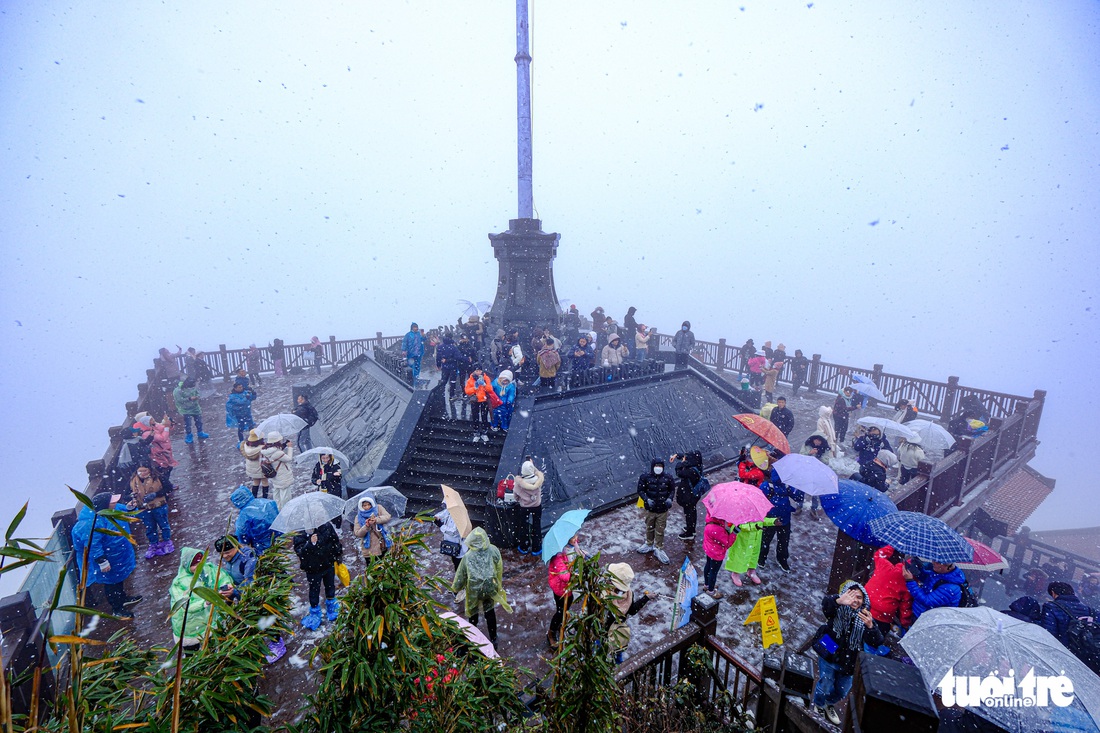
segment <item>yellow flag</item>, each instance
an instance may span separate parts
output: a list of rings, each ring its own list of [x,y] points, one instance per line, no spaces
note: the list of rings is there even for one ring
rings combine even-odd
[[[762,641],[765,649],[774,644],[782,644],[783,642],[778,611],[774,595],[770,595],[759,598],[748,616],[742,624],[761,623]]]

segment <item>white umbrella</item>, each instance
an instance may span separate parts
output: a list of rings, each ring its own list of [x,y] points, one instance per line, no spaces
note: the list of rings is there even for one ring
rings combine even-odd
[[[857,419],[857,424],[867,427],[878,427],[889,437],[901,437],[908,440],[917,436],[917,432],[909,428],[907,424],[903,424],[887,418],[869,416]]]
[[[296,463],[304,463],[307,458],[328,454],[333,455],[338,462],[344,467],[350,467],[350,462],[346,455],[336,449],[329,447],[316,447],[296,455],[294,459]]]
[[[372,498],[376,504],[384,507],[394,520],[402,518],[405,512],[408,499],[393,486],[379,486],[369,488],[350,498],[344,504],[343,512],[346,516],[354,517],[357,511],[360,498],[366,496]]]
[[[921,671],[929,688],[943,695],[940,683],[955,677],[976,677],[983,680],[991,674],[1000,679],[1009,678],[1016,703],[1025,696],[1022,683],[1029,674],[1034,678],[1066,676],[1073,685],[1073,702],[1067,707],[1056,705],[1048,698],[1045,705],[1025,705],[997,707],[981,704],[969,708],[976,714],[1014,733],[1029,733],[1054,730],[1095,731],[1096,727],[1072,727],[1079,721],[1086,723],[1100,719],[1100,678],[1041,626],[1019,620],[985,607],[972,608],[937,608],[924,612],[901,640],[901,645]]]
[[[258,424],[255,429],[260,437],[264,437],[269,432],[279,432],[285,437],[295,434],[307,426],[306,421],[294,414],[281,413],[271,416],[265,419]]]
[[[873,383],[869,381],[863,382],[858,381],[848,386],[855,391],[867,397],[875,399],[884,402],[890,402],[889,398]]]
[[[937,450],[943,450],[949,448],[955,444],[955,438],[945,429],[937,423],[924,419],[915,419],[905,424],[920,436],[922,447]]]
[[[288,533],[304,530],[312,530],[342,514],[344,507],[344,500],[337,496],[319,491],[313,491],[294,498],[287,502],[271,524],[270,529],[277,532]]]
[[[806,494],[817,496],[838,493],[838,476],[833,470],[819,460],[808,455],[796,454],[788,454],[776,462],[773,467],[784,483]]]

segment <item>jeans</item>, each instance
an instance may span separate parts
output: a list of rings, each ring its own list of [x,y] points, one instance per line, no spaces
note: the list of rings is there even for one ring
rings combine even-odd
[[[905,484],[918,475],[918,468],[912,468],[912,469],[901,466],[900,469],[900,479],[899,484]]]
[[[811,511],[818,511],[820,508],[820,501],[819,497],[815,495],[811,495]],[[805,502],[805,495],[800,503],[799,501],[798,508],[800,509],[804,508]]]
[[[852,686],[853,676],[842,672],[840,667],[819,657],[818,661],[819,675],[814,689],[813,704],[818,707],[822,707],[834,705],[847,696]]]
[[[776,536],[777,542],[776,557],[781,565],[786,565],[789,558],[790,524],[784,524],[779,526],[771,526],[763,528],[763,532],[759,557],[759,562],[762,563],[766,560],[772,538]]]
[[[663,549],[664,536],[668,515],[668,511],[660,512],[655,512],[645,511],[645,544],[658,549]]]
[[[412,369],[413,379],[417,379],[419,376],[421,368],[421,357],[407,356],[407,365]]]
[[[320,587],[323,581],[325,590],[325,595],[327,599],[331,599],[335,598],[335,566],[330,566],[325,570],[315,573],[310,572],[306,574],[309,587],[309,601],[311,607],[318,607],[320,602]]]
[[[192,420],[198,433],[204,433],[201,413],[200,415],[196,415],[184,414],[185,424],[185,431],[188,435],[192,434]]]
[[[143,522],[145,527],[147,540],[151,544],[167,541],[171,538],[171,532],[168,520],[168,506],[166,504],[159,507],[140,512],[139,515]]]
[[[704,583],[706,588],[714,590],[719,572],[724,560],[718,560],[708,557],[704,566]]]
[[[534,507],[517,507],[516,514],[518,529],[518,548],[522,553],[541,551],[542,542],[541,525],[542,505]]]

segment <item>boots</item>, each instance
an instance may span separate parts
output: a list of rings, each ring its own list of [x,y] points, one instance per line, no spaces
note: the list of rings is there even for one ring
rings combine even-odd
[[[310,630],[315,630],[319,628],[322,622],[321,611],[319,606],[312,606],[309,613],[303,620],[301,625]]]
[[[328,622],[333,622],[337,620],[339,609],[339,601],[335,599],[326,599],[325,617]]]

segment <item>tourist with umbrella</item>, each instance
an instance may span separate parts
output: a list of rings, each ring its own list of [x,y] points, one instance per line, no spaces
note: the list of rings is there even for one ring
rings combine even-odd
[[[857,461],[861,466],[875,460],[881,450],[893,452],[892,446],[880,427],[876,425],[865,426],[861,425],[858,429],[852,445],[857,454]]]
[[[494,607],[499,604],[506,612],[512,613],[502,583],[503,563],[499,549],[492,545],[485,530],[479,526],[473,530],[467,539],[468,551],[459,563],[452,586],[456,594],[465,591],[465,610],[471,624],[477,626],[479,615],[484,614],[486,620],[489,642],[495,646],[497,642],[497,621]]]
[[[353,529],[354,536],[362,539],[359,548],[359,554],[367,563],[385,553],[392,544],[385,525],[391,521],[391,515],[385,508],[377,504],[376,498],[362,493],[358,498],[356,504],[358,508]]]
[[[587,556],[580,547],[578,532],[590,510],[568,510],[556,521],[543,539],[543,562],[548,564],[548,583],[554,596],[555,604],[555,612],[551,619],[547,636],[548,644],[551,649],[556,649],[561,641],[564,617],[573,595],[567,591],[571,576],[571,568],[575,558]]]
[[[747,576],[755,585],[762,582],[755,569],[759,559],[763,528],[774,525],[780,520],[766,517],[773,506],[757,487],[737,482],[727,482],[715,486],[702,500],[709,515],[729,522],[734,528],[736,537],[728,552],[724,568],[731,572],[731,580],[735,586],[742,587],[741,574],[747,572]]]
[[[888,491],[889,485],[888,472],[898,465],[898,460],[895,454],[885,449],[881,449],[872,461],[861,464],[859,472],[849,477],[884,493]]]
[[[927,458],[921,445],[922,439],[918,433],[909,438],[899,438],[896,454],[900,467],[900,475],[899,484],[904,485],[918,474],[919,463]]]
[[[318,456],[318,460],[313,469],[311,479],[313,485],[318,487],[320,491],[343,499],[342,465],[337,461],[334,454],[321,452]]]
[[[804,501],[805,495],[800,491],[784,483],[773,465],[768,479],[760,488],[764,495],[774,506],[766,516],[777,520],[774,525],[765,527],[762,532],[758,566],[765,566],[772,538],[776,538],[776,559],[783,572],[789,573],[789,545],[793,507],[792,502]]]
[[[335,582],[335,564],[342,560],[343,553],[342,544],[328,520],[324,520],[312,530],[296,533],[293,539],[293,547],[300,561],[300,565],[307,578],[310,609],[302,624],[307,629],[316,630],[324,620],[334,622],[338,617],[339,603],[336,599]],[[326,603],[323,619],[320,605],[320,587],[323,583],[325,591]]]
[[[871,576],[865,586],[870,605],[871,614],[877,626],[885,637],[895,623],[906,629],[913,624],[912,598],[907,587],[903,572],[905,556],[887,544],[874,553],[873,560],[873,568]]]
[[[814,688],[813,703],[816,712],[835,725],[840,725],[841,721],[834,706],[850,693],[856,661],[865,644],[875,647],[883,645],[883,635],[874,622],[866,589],[857,582],[849,580],[842,584],[839,594],[827,595],[822,598],[821,607],[826,623],[817,630],[812,647],[818,657],[819,674]]]
[[[758,457],[766,454],[761,448],[753,445],[751,449],[747,446],[742,446],[740,450],[737,465],[739,482],[759,487],[766,479],[766,475],[756,462]]]
[[[238,448],[244,460],[246,476],[252,483],[252,496],[259,496],[261,486],[264,500],[268,498],[269,490],[269,479],[264,475],[261,463],[261,455],[265,440],[253,428],[244,441],[239,444]]]
[[[838,447],[845,440],[849,422],[849,414],[858,409],[851,387],[844,387],[837,395],[832,408],[834,427],[837,441],[834,447]]]
[[[748,413],[743,413],[732,416],[735,420],[748,430],[784,454],[791,453],[789,442],[786,435],[771,421],[759,415]]]
[[[283,438],[282,434],[276,430],[266,434],[264,447],[261,451],[261,468],[264,476],[269,479],[273,498],[281,510],[291,498],[291,491],[294,483],[293,464],[294,448],[290,441]]]
[[[456,572],[461,559],[467,552],[468,548],[464,541],[464,536],[468,535],[472,530],[464,504],[455,490],[443,485],[444,497],[442,504],[442,509],[433,516],[434,522],[440,529],[442,536],[440,552],[450,558]],[[458,521],[463,521],[464,526],[460,529]],[[457,499],[457,506],[453,503]],[[455,514],[459,515],[457,520]]]

